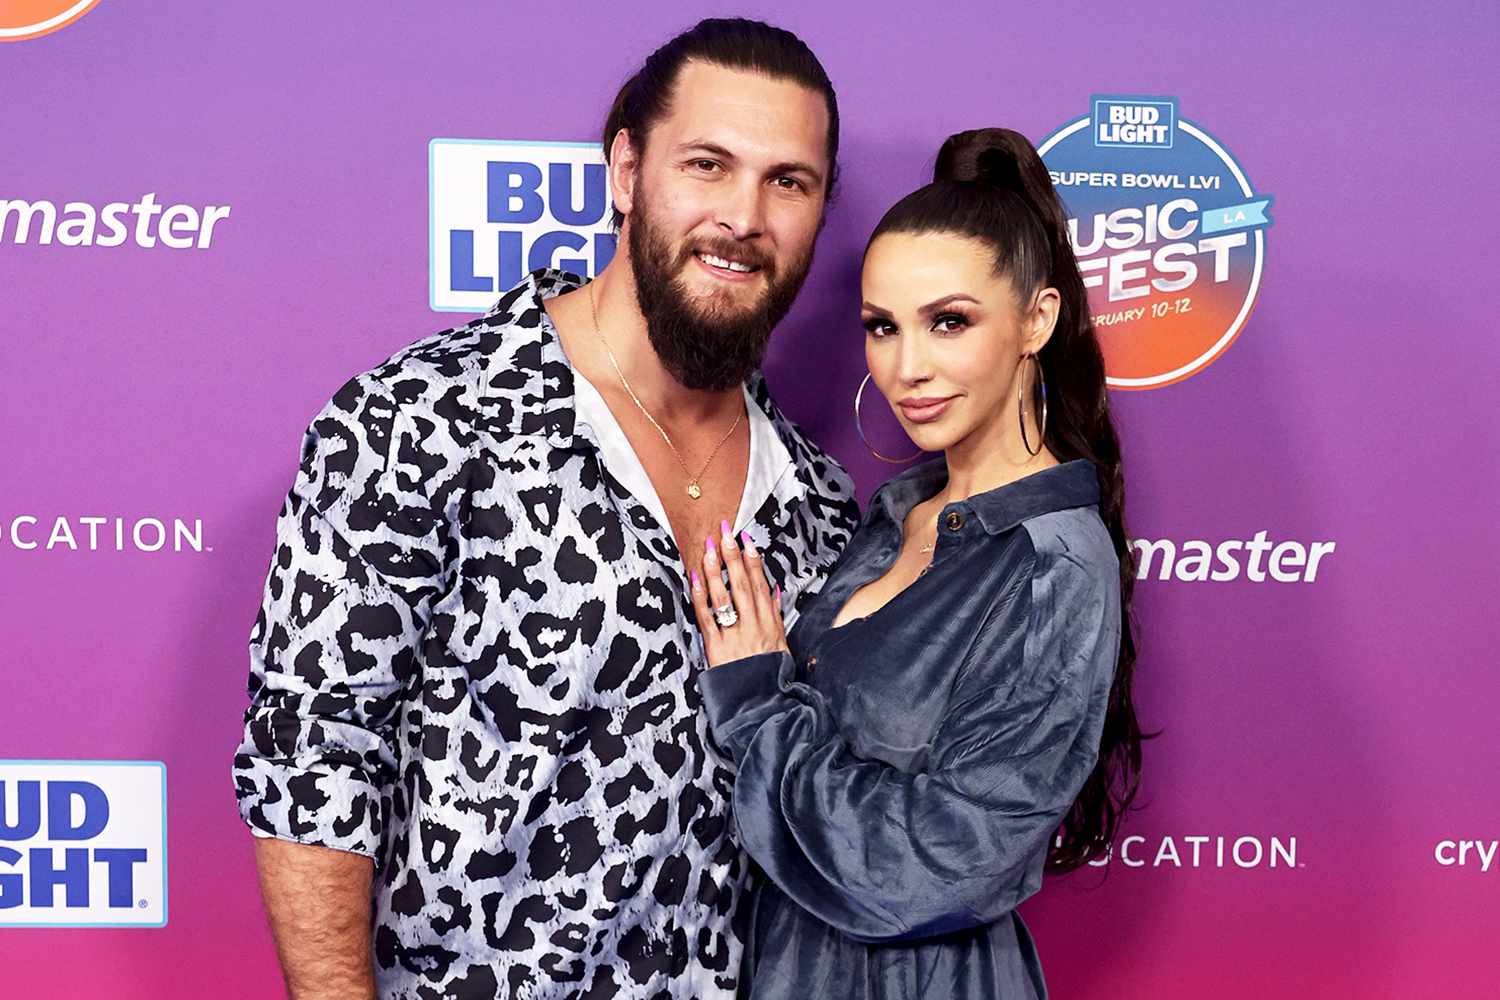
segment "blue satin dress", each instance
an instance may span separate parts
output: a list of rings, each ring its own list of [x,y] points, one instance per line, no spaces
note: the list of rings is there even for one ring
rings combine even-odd
[[[803,613],[788,637],[792,652],[754,655],[709,669],[698,680],[715,739],[737,767],[732,810],[740,841],[764,873],[750,905],[744,979],[754,1000],[802,998],[1001,1000],[1047,996],[1038,953],[1015,907],[1039,888],[1049,844],[1093,767],[1118,652],[1120,627],[1119,562],[1098,510],[1096,468],[1085,460],[1066,462],[942,508],[931,568],[872,615],[832,628],[831,623],[852,592],[885,574],[898,556],[906,513],[946,484],[946,464],[937,458],[883,484],[818,598]]]

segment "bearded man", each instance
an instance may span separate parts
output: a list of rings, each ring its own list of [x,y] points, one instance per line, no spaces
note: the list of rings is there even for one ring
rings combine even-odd
[[[758,371],[768,338],[804,283],[835,176],[839,118],[833,89],[817,59],[795,35],[753,20],[706,20],[653,53],[613,102],[603,138],[621,248],[596,280],[540,269],[503,295],[485,317],[425,339],[348,382],[310,424],[297,477],[278,521],[277,546],[251,643],[250,707],[234,770],[241,814],[255,833],[262,892],[293,998],[735,997],[741,947],[734,920],[748,870],[728,823],[731,772],[709,741],[695,680],[706,664],[686,582],[710,535],[739,539],[779,588],[787,623],[820,586],[858,519],[850,478],[777,410]]]

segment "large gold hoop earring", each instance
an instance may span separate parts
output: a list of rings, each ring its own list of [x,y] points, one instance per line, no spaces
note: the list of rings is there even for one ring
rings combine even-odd
[[[854,401],[854,419],[856,430],[862,442],[874,457],[882,461],[893,464],[905,464],[919,457],[924,452],[920,448],[909,457],[902,459],[891,458],[882,454],[871,445],[862,428],[860,417],[860,406],[864,389],[872,375],[867,372],[858,389]]]
[[[1037,375],[1037,383],[1040,387],[1042,403],[1039,425],[1039,442],[1035,451],[1031,448],[1027,432],[1025,416],[1025,392],[1024,387],[1018,390],[1018,414],[1023,445],[1031,456],[1037,456],[1044,447],[1047,417],[1047,402],[1045,382],[1039,355],[1035,353],[1025,355],[1035,363]]]

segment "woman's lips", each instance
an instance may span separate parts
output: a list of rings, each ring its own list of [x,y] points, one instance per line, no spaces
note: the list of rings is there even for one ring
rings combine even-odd
[[[916,423],[925,423],[938,419],[956,396],[946,397],[920,397],[900,401],[898,405],[906,419]]]

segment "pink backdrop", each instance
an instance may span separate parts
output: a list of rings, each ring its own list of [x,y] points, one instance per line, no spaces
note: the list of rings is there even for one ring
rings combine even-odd
[[[823,58],[842,99],[845,183],[800,302],[776,338],[766,372],[785,408],[854,471],[864,497],[889,472],[861,450],[847,415],[863,366],[856,306],[858,251],[881,211],[923,180],[940,139],[964,127],[1011,125],[1039,142],[1103,93],[1168,95],[1228,149],[1260,192],[1274,194],[1258,300],[1236,341],[1209,367],[1171,386],[1113,395],[1126,443],[1132,535],[1149,540],[1335,542],[1312,582],[1141,580],[1138,704],[1153,741],[1127,855],[1050,885],[1023,907],[1060,998],[1477,997],[1493,995],[1500,869],[1456,842],[1500,839],[1494,652],[1497,349],[1487,303],[1496,257],[1486,215],[1497,201],[1493,3],[1456,3],[1437,13],[1397,4],[1207,6],[1171,0],[1136,5],[824,4],[549,6],[479,3],[274,6],[105,2],[62,30],[0,48],[0,201],[123,203],[230,207],[205,247],[75,246],[17,239],[18,216],[0,214],[0,435],[0,618],[4,639],[0,759],[156,760],[166,763],[171,915],[162,929],[0,928],[0,995],[19,998],[253,998],[277,995],[279,977],[228,772],[245,705],[246,643],[303,426],[346,377],[461,317],[430,309],[428,141],[436,137],[589,141],[618,83],[650,49],[700,15],[749,12],[797,30]],[[127,536],[143,518],[201,526],[201,544],[145,551]],[[108,517],[98,546],[46,544],[57,518]],[[1209,837],[1195,866],[1189,837]]]

